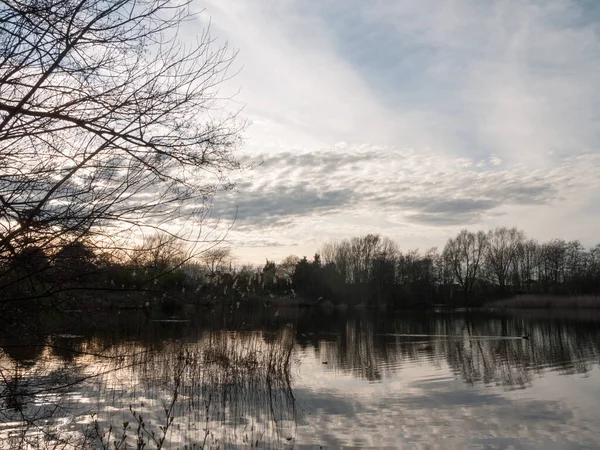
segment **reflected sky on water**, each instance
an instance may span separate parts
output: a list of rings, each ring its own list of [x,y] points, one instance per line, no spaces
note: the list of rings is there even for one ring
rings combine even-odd
[[[122,448],[134,448],[138,425],[144,422],[141,433],[148,443],[146,448],[157,448],[150,433],[160,442],[164,425],[169,423],[162,448],[255,448],[445,448],[600,448],[600,322],[592,318],[521,317],[463,314],[324,313],[319,311],[293,310],[232,317],[215,313],[207,318],[189,314],[189,321],[149,321],[138,316],[107,330],[74,329],[39,337],[2,338],[0,360],[2,375],[0,382],[0,449],[44,444],[46,448],[102,448],[109,431],[120,439],[124,421],[129,428]]]

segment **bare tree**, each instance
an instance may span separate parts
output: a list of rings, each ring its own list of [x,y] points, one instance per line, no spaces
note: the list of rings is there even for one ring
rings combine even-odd
[[[572,283],[573,283],[585,273],[586,257],[585,250],[582,244],[577,240],[567,242],[566,254],[565,269],[566,274],[565,279]]]
[[[564,281],[566,255],[567,251],[567,243],[561,239],[554,239],[549,242],[542,244],[540,250],[539,255],[540,271],[544,283],[547,287],[551,285],[555,287]]]
[[[520,281],[522,288],[526,292],[531,293],[532,284],[538,280],[538,275],[535,270],[539,252],[539,243],[531,238],[520,243],[517,252],[518,277]]]
[[[132,260],[135,266],[142,268],[153,268],[154,272],[159,274],[172,269],[179,267],[189,259],[182,242],[172,235],[165,233],[155,233],[146,238],[140,245],[136,246],[131,255]]]
[[[291,277],[294,273],[296,266],[300,260],[299,256],[293,255],[289,255],[283,259],[279,265],[283,273]]]
[[[201,260],[204,267],[207,271],[210,276],[214,276],[216,272],[230,265],[233,259],[232,255],[231,248],[227,247],[216,247],[206,250],[201,256]]]
[[[465,297],[467,300],[473,291],[474,284],[480,273],[488,243],[487,236],[483,231],[473,233],[464,229],[453,239],[449,239],[443,251],[443,256],[452,269],[456,279],[463,289]]]
[[[499,287],[500,293],[505,293],[506,285],[510,270],[515,268],[516,260],[520,247],[525,239],[523,232],[515,228],[500,227],[488,232],[487,237],[488,244],[486,248],[487,249],[485,257],[487,268],[494,277]]]
[[[241,168],[233,153],[238,144],[243,127],[233,114],[225,113],[218,92],[219,85],[226,79],[234,55],[224,46],[217,46],[206,30],[182,45],[178,34],[182,25],[191,17],[188,2],[172,2],[168,0],[85,0],[35,1],[5,0],[0,5],[0,283],[20,254],[30,248],[43,250],[85,238],[108,247],[122,245],[141,230],[153,228],[179,236],[185,230],[187,240],[198,241],[198,227],[207,216],[216,189],[233,187],[228,174]]]
[[[335,266],[340,275],[341,279],[345,282],[352,282],[351,257],[351,249],[349,240],[344,240],[340,242],[325,243],[321,250],[321,254],[324,264],[335,264]]]
[[[338,271],[344,280],[349,283],[368,283],[373,266],[374,259],[392,261],[399,255],[397,244],[388,238],[372,234],[368,235],[326,244],[322,247],[321,254],[324,264],[334,263]]]

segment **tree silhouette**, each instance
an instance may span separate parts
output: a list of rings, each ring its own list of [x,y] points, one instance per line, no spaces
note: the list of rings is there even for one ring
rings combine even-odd
[[[133,236],[148,228],[162,230],[192,242],[198,242],[198,231],[209,210],[211,198],[217,189],[232,187],[228,174],[241,167],[234,155],[243,127],[233,114],[226,114],[218,97],[218,86],[226,79],[234,55],[224,46],[217,46],[207,30],[182,45],[178,34],[183,23],[192,18],[187,1],[174,3],[167,0],[75,0],[26,2],[6,0],[0,6],[0,285],[4,284],[15,258],[28,248],[37,248],[48,254],[50,249],[86,238],[105,248],[134,246]]]

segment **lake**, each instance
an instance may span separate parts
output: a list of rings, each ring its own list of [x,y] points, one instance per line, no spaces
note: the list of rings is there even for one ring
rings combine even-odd
[[[402,313],[263,308],[250,311],[227,307],[217,310],[191,310],[176,316],[145,315],[127,311],[105,317],[73,312],[44,335],[21,333],[0,340],[0,448],[220,448],[378,448],[510,448],[579,449],[600,448],[600,318],[584,311],[554,316],[540,313],[515,316],[474,313]]]

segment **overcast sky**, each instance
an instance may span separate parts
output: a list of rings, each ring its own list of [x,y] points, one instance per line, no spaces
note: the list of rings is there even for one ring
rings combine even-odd
[[[536,239],[580,239],[586,246],[600,242],[600,92],[600,2],[595,0],[502,1],[322,0],[211,0],[201,2],[206,9],[198,20],[201,28],[210,16],[212,36],[239,51],[234,69],[241,71],[223,89],[225,95],[240,89],[235,99],[250,124],[240,156],[261,165],[241,178],[237,193],[216,198],[215,215],[226,221],[238,215],[229,237],[242,261],[264,262],[265,257],[278,260],[290,253],[311,256],[326,241],[378,232],[397,241],[402,249],[440,247],[463,227],[473,230],[515,225]]]

